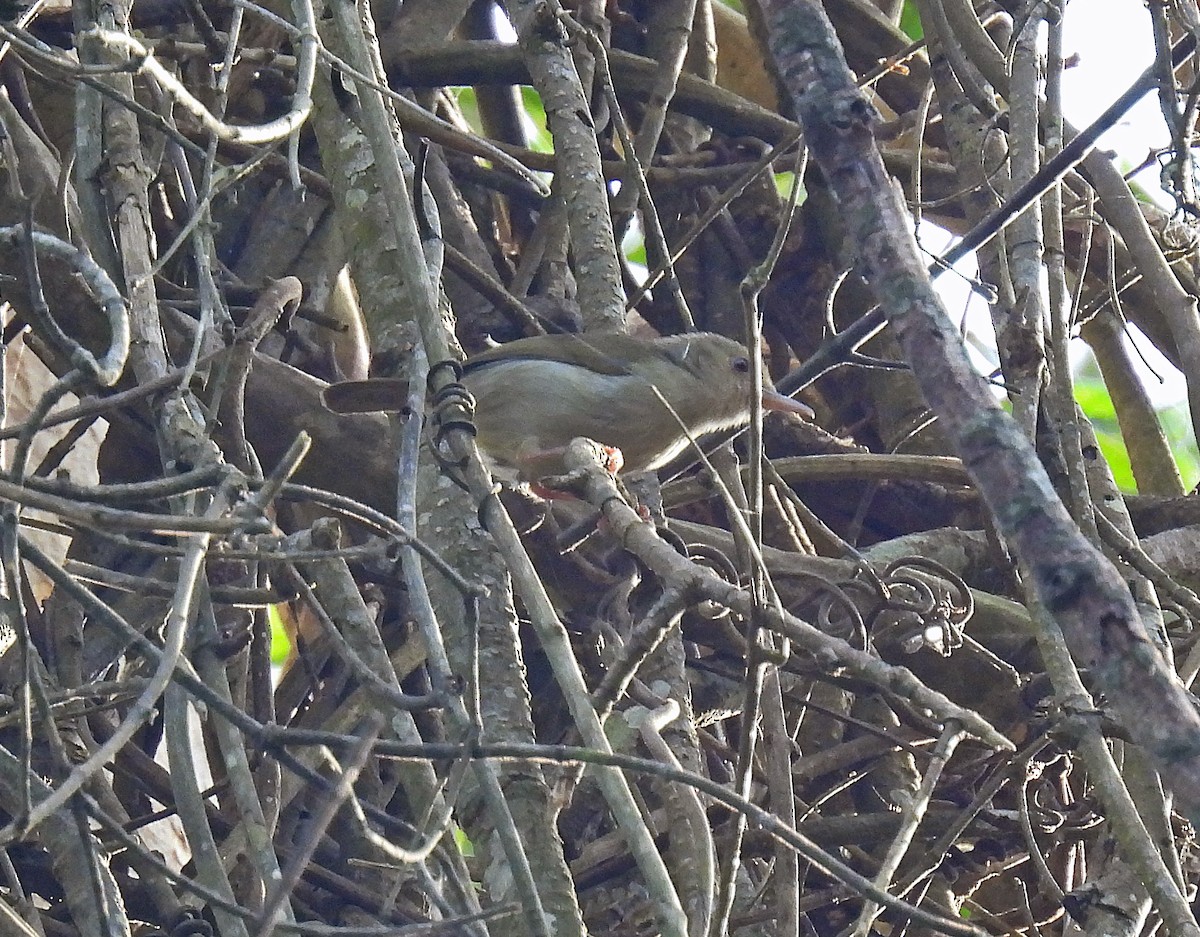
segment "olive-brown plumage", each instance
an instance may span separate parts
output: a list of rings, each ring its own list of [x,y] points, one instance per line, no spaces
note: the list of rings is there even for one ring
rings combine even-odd
[[[711,333],[689,333],[648,340],[617,334],[584,335],[560,334],[532,337],[507,343],[470,358],[464,365],[462,381],[476,399],[477,443],[501,474],[529,481],[564,472],[563,457],[567,444],[575,437],[586,437],[621,451],[624,472],[653,470],[667,463],[688,445],[688,438],[748,423],[752,392],[748,349],[733,340]],[[377,380],[333,385],[325,393],[326,406],[340,412],[395,408],[402,393]],[[766,382],[759,390],[765,408],[813,416],[808,406],[777,393]]]
[[[475,397],[479,445],[492,459],[528,480],[563,471],[562,452],[572,438],[582,436],[621,450],[625,472],[652,470],[665,464],[687,447],[687,438],[748,423],[751,394],[748,349],[733,340],[711,333],[690,333],[644,341],[621,334],[541,336],[510,342],[467,360],[462,380]],[[812,416],[811,409],[764,386],[761,391],[765,407]]]

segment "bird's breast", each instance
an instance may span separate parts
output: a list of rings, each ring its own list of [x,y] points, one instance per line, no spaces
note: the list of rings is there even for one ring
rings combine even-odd
[[[463,380],[475,397],[479,445],[495,459],[508,465],[526,466],[539,453],[558,452],[579,435],[622,450],[627,472],[659,468],[688,445],[680,420],[692,435],[736,425],[747,404],[736,400],[737,388],[727,388],[728,394],[689,379],[685,384],[657,390],[651,381],[637,374],[622,375],[602,374],[569,363],[534,359],[489,362],[468,370]],[[548,457],[540,467],[545,475],[561,469],[561,462]]]

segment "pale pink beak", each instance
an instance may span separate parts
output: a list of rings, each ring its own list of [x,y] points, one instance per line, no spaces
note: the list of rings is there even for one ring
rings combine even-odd
[[[815,412],[807,405],[799,401],[781,394],[772,389],[764,388],[762,395],[762,404],[764,409],[797,414],[807,419],[815,419]]]

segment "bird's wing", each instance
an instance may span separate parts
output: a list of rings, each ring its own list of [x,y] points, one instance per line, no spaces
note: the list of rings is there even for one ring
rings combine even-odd
[[[620,335],[605,334],[604,339],[604,351],[599,350],[585,335],[565,334],[554,334],[521,339],[501,345],[471,357],[464,364],[464,373],[494,364],[519,360],[545,360],[574,365],[602,375],[621,375],[629,373],[629,368],[621,362],[636,359],[639,354],[645,355],[646,342]]]

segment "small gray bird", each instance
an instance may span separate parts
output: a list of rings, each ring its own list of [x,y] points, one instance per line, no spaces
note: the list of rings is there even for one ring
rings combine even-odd
[[[689,333],[648,340],[610,333],[592,335],[554,334],[521,339],[501,345],[468,359],[464,364],[462,381],[475,398],[479,448],[501,469],[500,475],[529,481],[564,472],[563,455],[569,441],[579,435],[620,451],[625,472],[653,470],[665,465],[689,444],[684,429],[693,437],[746,424],[749,418],[751,395],[749,352],[744,345],[714,333]],[[323,396],[326,406],[337,412],[395,409],[404,386],[387,389],[377,379],[331,385]],[[810,407],[782,395],[765,382],[759,390],[764,408],[813,417]]]

